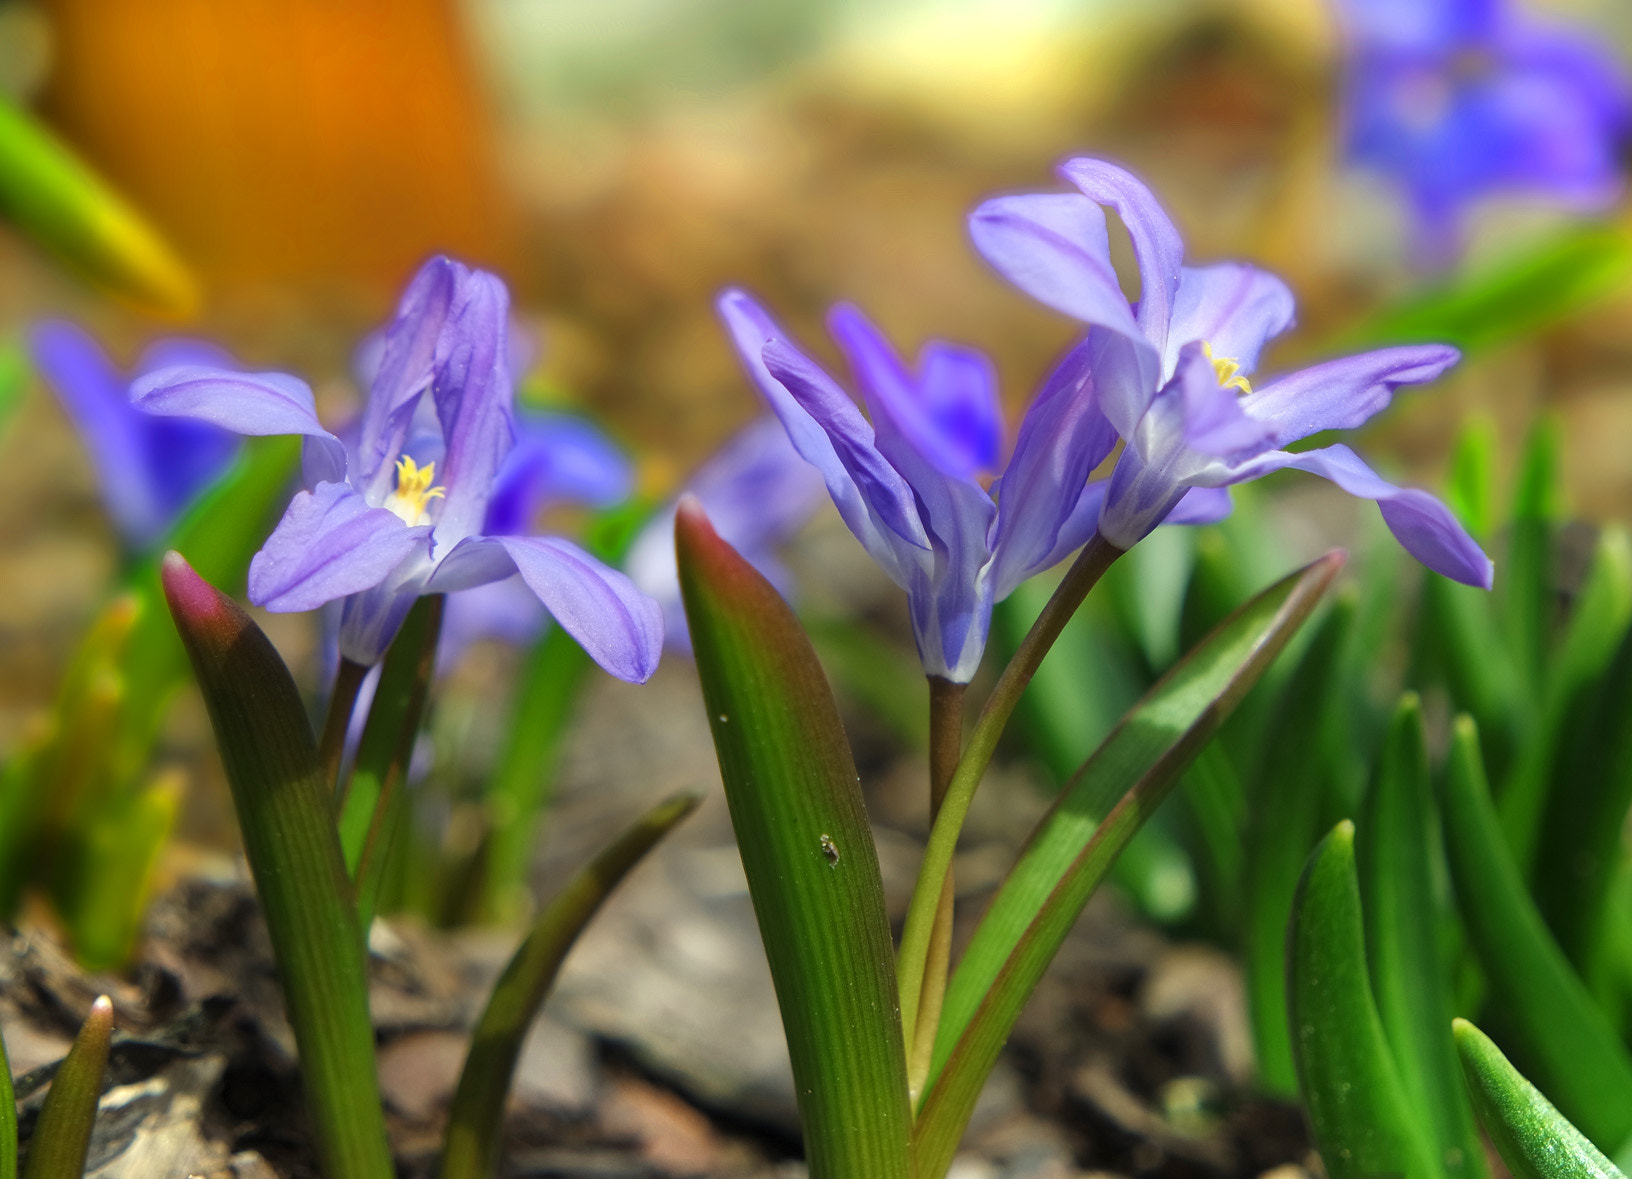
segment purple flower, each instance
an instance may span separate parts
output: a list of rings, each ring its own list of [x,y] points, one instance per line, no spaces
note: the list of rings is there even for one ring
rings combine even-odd
[[[924,346],[914,367],[904,363],[870,322],[856,308],[842,304],[830,314],[830,330],[844,351],[871,417],[870,422],[838,383],[796,347],[753,299],[735,289],[722,295],[718,306],[743,360],[798,453],[818,470],[846,525],[894,581],[906,590],[916,639],[926,673],[960,683],[971,679],[983,653],[993,604],[1034,573],[1050,566],[1084,542],[1093,531],[1094,514],[1077,510],[1089,472],[1110,453],[1117,437],[1092,394],[1083,348],[1072,353],[1049,378],[1023,420],[1012,455],[989,492],[983,478],[1000,467],[1004,439],[994,371],[983,354],[936,341]]]
[[[129,384],[86,332],[64,321],[43,321],[27,333],[31,360],[72,420],[93,460],[107,511],[127,548],[138,552],[154,545],[196,499],[229,465],[238,451],[238,439],[220,428],[195,422],[157,419],[138,412],[130,403]],[[137,377],[169,365],[185,363],[228,365],[226,355],[199,341],[168,340],[155,343],[143,354],[134,371]]]
[[[1623,183],[1618,151],[1631,108],[1625,73],[1599,40],[1537,21],[1499,0],[1340,0],[1349,58],[1346,80],[1346,137],[1351,158],[1391,178],[1409,200],[1415,219],[1419,251],[1430,264],[1449,262],[1459,251],[1467,211],[1476,201],[1501,193],[1541,195],[1583,212],[1603,208],[1616,199]]]
[[[619,678],[641,682],[653,672],[662,646],[660,610],[622,575],[560,538],[485,534],[484,525],[501,468],[513,444],[512,389],[506,356],[508,294],[498,278],[439,256],[426,264],[411,282],[390,325],[354,445],[350,448],[318,422],[311,391],[303,381],[278,373],[245,374],[198,366],[172,368],[146,376],[133,387],[133,401],[148,413],[206,421],[241,434],[303,434],[305,484],[249,569],[250,600],[273,611],[304,611],[343,598],[339,648],[345,658],[366,666],[378,662],[416,596],[476,587],[518,573],[554,616],[600,665]]]
[[[1402,545],[1425,565],[1456,580],[1489,588],[1492,564],[1444,505],[1424,491],[1393,487],[1342,445],[1291,453],[1282,447],[1325,430],[1356,428],[1388,405],[1395,387],[1432,381],[1459,358],[1455,349],[1438,345],[1389,348],[1316,365],[1253,388],[1249,381],[1265,343],[1292,325],[1292,294],[1277,277],[1243,264],[1183,267],[1180,236],[1147,188],[1121,168],[1089,158],[1063,163],[1060,173],[1081,192],[1022,195],[989,200],[971,215],[970,230],[976,247],[997,270],[1033,297],[1092,326],[1078,351],[1088,367],[1079,396],[1096,404],[1127,443],[1108,484],[1089,485],[1081,510],[1097,507],[1099,532],[1116,547],[1128,548],[1179,509],[1192,522],[1228,514],[1228,487],[1289,466],[1328,478],[1354,496],[1374,500]],[[1130,232],[1138,265],[1142,295],[1135,306],[1123,296],[1108,251],[1104,205],[1113,206]]]
[[[698,498],[718,534],[786,595],[791,580],[775,553],[819,507],[823,493],[822,476],[793,449],[781,424],[773,416],[760,417],[737,433],[691,477],[684,490]],[[624,566],[637,586],[653,596],[663,608],[666,642],[674,649],[689,653],[691,649],[680,592],[674,541],[674,522],[678,501],[672,501],[642,529],[631,546]]]

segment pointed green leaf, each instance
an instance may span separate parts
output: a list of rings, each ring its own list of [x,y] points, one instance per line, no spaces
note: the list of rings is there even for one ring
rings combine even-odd
[[[1296,1076],[1286,1014],[1286,940],[1294,893],[1309,853],[1317,841],[1324,794],[1329,793],[1331,768],[1324,764],[1322,732],[1338,708],[1344,658],[1357,612],[1352,596],[1339,595],[1285,686],[1261,746],[1262,763],[1250,802],[1246,886],[1246,980],[1260,1085],[1268,1092],[1289,1096],[1296,1092]]]
[[[18,1127],[17,1113],[10,1066],[4,1043],[4,1037],[0,1034],[0,1179],[17,1179]]]
[[[471,1044],[450,1112],[440,1179],[488,1179],[496,1173],[504,1111],[513,1076],[527,1033],[544,1001],[571,946],[624,876],[678,823],[692,812],[701,799],[696,794],[679,794],[655,806],[575,875],[543,911],[500,977],[473,1032]]]
[[[1354,824],[1344,820],[1318,845],[1303,874],[1294,902],[1288,941],[1288,1006],[1299,1085],[1316,1142],[1330,1179],[1360,1179],[1389,1174],[1424,1179],[1444,1173],[1433,1162],[1425,1128],[1413,1115],[1378,1014],[1369,979],[1354,851]]]
[[[1487,1036],[1467,1020],[1454,1020],[1454,1036],[1464,1074],[1485,1130],[1515,1179],[1624,1179],[1621,1172],[1532,1085],[1514,1067]]]
[[[1359,858],[1372,986],[1407,1101],[1420,1112],[1440,1163],[1439,1173],[1457,1179],[1486,1179],[1488,1172],[1449,1029],[1453,1003],[1440,939],[1443,907],[1433,885],[1438,844],[1432,837],[1435,818],[1420,703],[1413,693],[1401,700],[1387,736],[1359,831]]]
[[[333,799],[325,784],[314,739],[295,683],[269,640],[240,607],[204,581],[175,552],[162,565],[165,594],[206,702],[232,793],[242,837],[275,954],[324,1171],[333,1179],[391,1179],[393,1174],[375,1068],[363,942],[333,820]]]
[[[1495,528],[1495,472],[1498,444],[1495,421],[1488,414],[1478,413],[1466,418],[1458,434],[1452,454],[1451,472],[1446,491],[1446,503],[1475,537],[1487,538]]]
[[[0,98],[0,213],[86,278],[145,309],[177,317],[191,315],[200,300],[196,280],[154,228],[41,125],[11,103]]]
[[[981,1089],[1019,1013],[1091,895],[1121,851],[1232,709],[1308,616],[1343,563],[1335,552],[1281,581],[1239,609],[1181,661],[1133,708],[1085,765],[1038,826],[981,922],[948,988],[931,1074],[915,1138],[918,1179],[936,1179],[946,1171]]]
[[[1473,945],[1504,1016],[1532,1072],[1555,1098],[1561,1110],[1591,1138],[1616,1150],[1632,1136],[1632,1061],[1545,926],[1502,837],[1480,762],[1477,732],[1470,718],[1460,717],[1456,723],[1443,792],[1444,836],[1458,901]]]
[[[1541,686],[1554,624],[1554,539],[1562,514],[1562,427],[1555,416],[1545,415],[1531,428],[1520,463],[1505,571],[1506,577],[1497,595],[1504,609],[1504,626],[1524,683]]]
[[[183,776],[172,769],[139,790],[110,799],[103,810],[77,832],[72,855],[75,877],[65,915],[76,957],[88,970],[116,970],[131,962],[142,933],[158,860],[173,828],[183,794]]]
[[[737,840],[779,1001],[793,1069],[811,1179],[903,1179],[911,1173],[905,1046],[880,872],[855,768],[833,698],[807,637],[775,589],[717,535],[694,500],[685,500],[677,515],[676,534],[681,585],[705,701]]]
[[[81,1179],[100,1100],[113,1029],[113,1008],[110,1000],[104,995],[95,1001],[72,1046],[55,1075],[31,1137],[23,1179]]]

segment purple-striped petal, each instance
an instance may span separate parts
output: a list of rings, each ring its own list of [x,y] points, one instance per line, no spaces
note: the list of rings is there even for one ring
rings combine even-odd
[[[901,545],[926,550],[930,547],[905,480],[877,453],[872,429],[843,391],[817,366],[784,342],[786,337],[767,313],[747,293],[733,289],[722,293],[717,305],[746,369],[784,427],[796,451],[822,474],[830,495],[848,527],[868,552],[898,583],[903,579]],[[770,370],[766,355],[774,349],[782,368],[821,411],[820,417]]]
[[[520,413],[516,419],[517,440],[502,464],[489,500],[482,532],[488,535],[524,534],[533,530],[538,514],[551,504],[566,501],[604,508],[627,498],[633,477],[630,461],[607,436],[587,421],[562,414]]]
[[[1194,341],[1208,342],[1215,358],[1234,361],[1245,376],[1256,369],[1263,345],[1293,324],[1295,304],[1291,291],[1279,277],[1247,264],[1225,263],[1199,268],[1183,267],[1168,340],[1165,362],[1171,372],[1181,347]]]
[[[297,493],[271,536],[249,565],[248,592],[252,602],[276,612],[305,611],[379,585],[416,549],[428,548],[429,526],[410,527],[388,510],[369,507],[362,496],[344,483],[323,482],[314,491]]]
[[[1444,345],[1419,345],[1384,349],[1326,362],[1282,377],[1241,400],[1241,407],[1253,417],[1274,426],[1274,446],[1278,447],[1327,429],[1348,429],[1360,426],[1389,404],[1394,390],[1399,386],[1432,382],[1459,359],[1458,350]]]
[[[1215,523],[1228,518],[1233,510],[1232,498],[1227,488],[1194,487],[1189,490],[1163,521],[1163,525],[1186,525],[1197,526]]]
[[[131,388],[131,402],[143,412],[160,417],[183,418],[206,423],[245,436],[302,435],[311,440],[303,452],[307,485],[345,481],[347,466],[343,443],[318,422],[311,388],[298,378],[277,372],[248,373],[198,366],[164,368],[137,378]]]
[[[558,622],[600,666],[614,676],[630,682],[645,682],[656,668],[663,644],[662,613],[658,603],[639,590],[627,576],[605,565],[576,545],[555,537],[474,537],[464,540],[442,560],[428,582],[425,592],[441,592],[483,584],[517,572]]]
[[[1096,203],[1114,207],[1130,234],[1141,278],[1141,291],[1137,312],[1137,323],[1159,354],[1165,352],[1181,274],[1184,242],[1149,188],[1122,167],[1091,158],[1075,158],[1060,164],[1059,173]]]
[[[1181,414],[1181,426],[1184,445],[1197,454],[1239,462],[1272,446],[1275,435],[1274,425],[1248,415],[1234,389],[1220,384],[1218,370],[1206,356],[1201,343],[1188,343],[1181,349],[1174,379],[1163,393],[1162,397],[1177,396]]]
[[[1092,521],[1078,540],[1068,527],[1090,473],[1110,454],[1119,436],[1102,410],[1097,396],[1091,339],[1073,350],[1052,372],[1022,420],[1015,448],[1005,472],[993,488],[998,510],[992,537],[995,595],[1000,601],[1025,579],[1057,562],[1059,553],[1079,546],[1093,529]]]
[[[1296,454],[1279,451],[1257,458],[1230,482],[1242,482],[1281,468],[1297,468],[1330,480],[1351,495],[1376,501],[1386,524],[1407,551],[1427,567],[1455,581],[1487,589],[1492,588],[1493,563],[1442,502],[1424,490],[1399,487],[1383,479],[1346,446],[1338,445]]]

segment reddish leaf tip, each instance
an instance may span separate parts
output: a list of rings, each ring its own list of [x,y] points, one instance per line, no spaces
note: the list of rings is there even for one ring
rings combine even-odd
[[[169,550],[161,561],[161,580],[167,603],[177,620],[194,627],[210,621],[224,621],[233,617],[234,612],[228,609],[228,599],[196,573],[180,552]]]

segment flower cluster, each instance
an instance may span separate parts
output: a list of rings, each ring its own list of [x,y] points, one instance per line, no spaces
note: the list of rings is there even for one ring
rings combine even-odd
[[[508,294],[498,278],[439,256],[425,265],[411,282],[386,332],[357,437],[346,443],[319,422],[310,388],[296,377],[192,364],[151,372],[134,383],[131,399],[147,414],[200,421],[243,435],[301,434],[305,485],[249,568],[250,600],[274,611],[305,611],[342,599],[340,650],[344,657],[363,666],[378,662],[416,596],[470,588],[519,574],[529,589],[602,667],[622,679],[643,682],[655,669],[663,636],[659,607],[624,576],[564,539],[487,531],[498,482],[515,441],[508,355]]]
[[[1265,343],[1292,325],[1293,297],[1279,278],[1243,264],[1185,267],[1180,236],[1149,190],[1124,170],[1094,159],[1074,159],[1060,169],[1077,191],[1001,197],[984,203],[971,215],[971,236],[984,258],[1022,291],[1087,325],[1087,333],[1048,378],[1026,412],[1006,464],[994,372],[981,353],[932,342],[909,367],[859,311],[847,305],[834,309],[829,325],[852,370],[870,419],[833,378],[798,348],[751,297],[734,289],[721,296],[719,308],[745,365],[801,455],[820,471],[846,525],[906,592],[925,672],[966,683],[980,663],[994,602],[1098,534],[1125,550],[1162,522],[1207,522],[1229,513],[1228,487],[1289,466],[1323,476],[1357,497],[1375,500],[1399,541],[1424,564],[1456,580],[1489,587],[1491,562],[1442,504],[1427,493],[1388,484],[1343,445],[1292,453],[1285,446],[1325,430],[1354,428],[1387,406],[1396,387],[1432,381],[1458,359],[1454,349],[1436,345],[1383,349],[1314,366],[1255,387],[1249,382]],[[1137,304],[1124,296],[1110,258],[1105,208],[1114,208],[1131,233],[1142,287]],[[1109,481],[1088,481],[1119,441],[1126,443]]]

